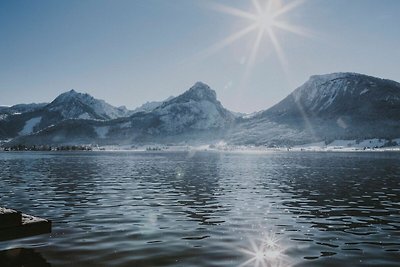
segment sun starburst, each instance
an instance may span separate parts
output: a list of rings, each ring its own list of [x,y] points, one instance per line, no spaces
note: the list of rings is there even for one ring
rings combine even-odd
[[[289,265],[285,259],[284,249],[280,243],[276,235],[272,233],[270,233],[263,238],[259,240],[250,240],[250,244],[249,248],[243,249],[238,250],[249,258],[238,267],[252,266],[257,267],[285,267]]]
[[[277,55],[282,67],[286,68],[287,62],[283,49],[276,33],[279,31],[284,31],[303,36],[309,36],[310,34],[307,30],[302,28],[302,27],[290,24],[285,18],[288,13],[305,2],[302,0],[294,0],[285,5],[282,0],[252,0],[252,10],[250,11],[240,9],[233,7],[215,3],[211,7],[216,10],[248,21],[249,23],[247,27],[232,34],[210,48],[210,52],[221,49],[246,36],[252,32],[256,32],[255,39],[249,56],[247,61],[248,69],[250,69],[254,64],[262,43],[266,38],[271,43]]]

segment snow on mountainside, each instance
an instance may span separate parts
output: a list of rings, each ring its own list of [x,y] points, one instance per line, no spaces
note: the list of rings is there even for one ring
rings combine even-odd
[[[167,100],[161,101],[153,101],[144,103],[144,104],[137,108],[132,111],[131,114],[141,112],[150,112],[152,111],[163,104],[163,103],[168,101],[174,98],[175,97],[171,96],[166,99]]]
[[[56,144],[93,142],[103,144],[129,144],[141,142],[195,142],[200,139],[208,141],[216,139],[224,135],[225,131],[234,123],[235,119],[234,115],[223,107],[216,97],[216,93],[208,85],[198,82],[187,91],[179,96],[164,102],[153,110],[148,112],[138,112],[133,114],[129,117],[103,121],[97,120],[66,120],[59,124],[31,135],[18,138],[13,141],[28,144]]]
[[[52,102],[46,107],[49,111],[55,112],[59,112],[64,119],[74,118],[95,119],[105,120],[109,119],[113,119],[121,117],[128,116],[126,109],[121,108],[117,108],[107,103],[103,100],[96,99],[88,94],[77,93],[74,89],[60,95]]]
[[[349,75],[345,73],[334,73],[336,74],[331,74],[319,76],[313,76],[302,86],[293,92],[293,97],[295,102],[298,103],[302,101],[303,105],[310,110],[320,111],[328,109],[335,101],[340,93],[345,94],[349,90],[354,90],[354,87],[350,85],[352,83],[347,79]]]
[[[216,92],[207,85],[198,81],[197,83],[184,93],[177,97],[165,102],[154,110],[154,112],[159,118],[162,123],[160,131],[173,132],[181,132],[190,129],[194,130],[213,129],[221,129],[231,124],[234,120],[235,116],[230,111],[226,110],[216,98]]]
[[[207,85],[199,82],[177,97],[146,107],[126,118],[118,113],[121,108],[115,108],[86,94],[81,94],[71,91],[59,96],[56,100],[41,109],[19,115],[10,116],[0,121],[0,137],[34,132],[30,135],[17,138],[11,143],[42,144],[88,143],[109,144],[168,143],[191,143],[199,141],[209,143],[215,140],[224,140],[227,144],[272,145],[284,145],[291,146],[319,142],[328,144],[338,140],[354,140],[359,143],[363,140],[393,140],[400,136],[400,84],[396,82],[355,73],[335,73],[333,74],[313,76],[279,103],[269,109],[246,116],[239,117],[223,107],[216,97],[216,92]],[[121,113],[126,115],[126,109]]]
[[[130,112],[124,107],[116,108],[102,100],[95,99],[88,94],[83,94],[72,90],[60,95],[49,104],[31,104],[25,105],[23,104],[14,106],[7,109],[2,108],[0,112],[0,139],[10,138],[31,133],[45,128],[51,125],[55,125],[67,119],[105,120],[120,118],[129,116]],[[32,126],[34,119],[40,117],[36,124]],[[2,112],[8,111],[10,113],[1,113]]]
[[[334,73],[332,74],[311,76],[308,81],[279,103],[262,114],[277,115],[293,115],[300,112],[309,116],[335,116],[335,114],[345,114],[354,115],[354,112],[358,112],[365,116],[365,112],[371,111],[371,109],[376,111],[381,107],[386,109],[397,108],[400,101],[400,84],[396,82],[355,73]]]
[[[290,144],[309,143],[323,140],[328,141],[339,139],[357,139],[380,138],[392,139],[400,135],[400,83],[355,73],[334,73],[332,74],[311,76],[309,80],[280,102],[269,109],[245,120],[237,130],[240,134],[234,134],[234,139],[247,144],[250,135],[254,139],[265,140],[266,143],[285,143]],[[280,125],[273,130],[269,127],[261,126],[273,124]],[[275,131],[282,126],[286,127],[281,131]],[[293,132],[298,133],[293,136]]]
[[[39,124],[42,118],[43,117],[36,117],[26,121],[26,122],[23,129],[19,132],[19,135],[25,135],[30,134],[34,132],[34,128]]]
[[[33,103],[29,104],[19,104],[11,106],[0,106],[0,121],[2,116],[3,116],[3,118],[7,117],[11,115],[17,115],[22,113],[31,112],[42,108],[48,104],[49,103]]]

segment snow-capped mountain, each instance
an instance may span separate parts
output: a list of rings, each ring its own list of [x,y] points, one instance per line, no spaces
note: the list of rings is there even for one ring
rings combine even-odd
[[[160,124],[157,130],[170,133],[177,133],[189,130],[222,129],[230,125],[234,120],[234,115],[223,107],[216,97],[216,92],[207,85],[201,82],[198,82],[184,93],[177,97],[165,102],[160,106],[154,109],[153,113],[160,118]]]
[[[77,93],[74,89],[60,95],[49,104],[42,104],[16,105],[6,110],[14,110],[22,112],[5,113],[0,119],[0,138],[10,138],[22,135],[27,135],[45,128],[51,125],[55,125],[66,119],[79,119],[106,120],[129,116],[130,111],[123,107],[119,108],[114,107],[102,100],[96,99],[88,94]]]
[[[171,96],[166,99],[167,100],[161,101],[149,101],[145,103],[139,107],[138,107],[132,111],[131,110],[131,114],[141,112],[150,112],[152,111],[163,104],[163,103],[168,101],[174,98],[175,97]]]
[[[12,115],[16,114],[29,112],[42,108],[48,104],[49,103],[32,103],[28,104],[20,104],[14,105],[10,107],[4,106],[0,106],[0,114],[5,114]]]
[[[262,114],[263,115],[286,116],[300,114],[309,116],[330,117],[349,115],[354,116],[358,113],[364,118],[368,117],[368,119],[377,115],[381,119],[383,117],[400,119],[400,113],[389,112],[393,110],[399,109],[400,99],[400,84],[396,82],[354,73],[332,73],[334,74],[312,76],[308,81],[279,103]]]
[[[338,139],[397,138],[400,134],[400,84],[396,82],[355,73],[332,73],[334,74],[312,76],[309,80],[276,105],[265,111],[257,114],[243,123],[233,135],[232,140],[247,143],[246,136],[252,136],[252,143],[256,139],[261,143],[301,143],[317,141],[326,141]]]
[[[49,103],[33,103],[29,104],[18,104],[10,107],[8,106],[0,106],[0,121],[7,119],[9,116],[23,114],[21,113],[31,112],[42,108],[48,104]],[[2,136],[1,131],[2,133],[1,128],[0,131],[0,137]]]
[[[329,142],[336,140],[356,140],[377,139],[393,140],[400,137],[400,83],[355,73],[335,73],[333,74],[313,76],[279,103],[269,109],[246,116],[237,116],[223,107],[216,97],[216,93],[206,84],[199,82],[179,96],[132,113],[129,117],[124,117],[129,111],[111,106],[88,95],[71,91],[61,95],[51,103],[39,109],[30,112],[10,116],[0,121],[0,136],[20,136],[12,141],[13,144],[77,144],[81,143],[114,144],[159,143],[190,143],[199,142],[208,143],[218,140],[224,140],[229,144],[275,145],[293,145],[324,141]]]
[[[48,111],[58,113],[62,119],[80,118],[85,119],[95,119],[104,120],[113,119],[121,117],[127,116],[129,111],[123,108],[117,108],[107,103],[103,100],[96,99],[88,94],[79,93],[74,90],[71,90],[67,92],[60,95],[53,101],[48,105],[44,108]]]
[[[34,134],[17,138],[14,142],[22,142],[28,144],[50,144],[73,143],[90,143],[113,144],[145,142],[195,142],[202,139],[204,141],[222,137],[234,122],[235,118],[231,112],[225,109],[217,99],[215,91],[211,89],[208,85],[198,82],[187,91],[179,96],[164,102],[153,110],[148,112],[139,112],[135,113],[129,117],[105,121],[95,120],[84,120],[80,119],[70,120],[66,120],[52,127],[47,128]]]

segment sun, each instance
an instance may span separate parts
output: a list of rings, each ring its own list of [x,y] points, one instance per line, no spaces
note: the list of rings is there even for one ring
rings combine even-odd
[[[267,41],[271,43],[282,66],[285,68],[287,63],[283,49],[277,35],[278,31],[284,31],[303,36],[310,36],[309,31],[297,25],[293,25],[289,23],[287,17],[291,11],[303,4],[304,0],[293,0],[289,2],[281,0],[252,0],[249,10],[244,10],[229,6],[215,3],[211,6],[214,10],[234,16],[248,21],[248,26],[238,31],[233,33],[215,45],[210,49],[215,51],[223,48],[238,40],[243,38],[252,32],[256,32],[256,36],[253,42],[252,48],[247,63],[249,70],[254,64],[261,45],[263,41]]]
[[[266,9],[264,12],[261,12],[257,14],[256,18],[256,22],[260,31],[261,30],[271,31],[275,24],[275,21],[273,15],[269,12],[271,11]]]

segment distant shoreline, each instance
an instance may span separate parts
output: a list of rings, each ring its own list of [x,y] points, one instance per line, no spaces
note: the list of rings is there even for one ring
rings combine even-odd
[[[28,148],[22,149],[17,149],[1,148],[0,151],[4,153],[9,152],[121,152],[154,153],[177,152],[205,152],[228,153],[251,154],[278,153],[303,152],[307,153],[311,152],[332,153],[354,153],[377,152],[400,152],[400,146],[391,147],[373,148],[345,147],[334,147],[330,146],[322,147],[309,146],[293,147],[277,147],[273,148],[249,146],[234,146],[212,147],[208,145],[202,146],[161,146],[154,145],[150,146],[137,146],[133,147],[121,146],[98,146],[94,147],[88,146],[67,146],[48,149],[32,149]]]

